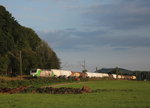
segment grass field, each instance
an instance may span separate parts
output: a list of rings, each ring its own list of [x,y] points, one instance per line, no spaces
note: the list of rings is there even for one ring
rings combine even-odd
[[[91,81],[74,84],[63,85],[63,87],[71,87],[80,88],[84,85],[85,85],[93,89],[94,90],[99,89],[101,90],[93,93],[83,94],[57,94],[7,94],[0,94],[0,108],[150,108],[150,82],[134,81],[113,80],[103,80],[101,81]]]

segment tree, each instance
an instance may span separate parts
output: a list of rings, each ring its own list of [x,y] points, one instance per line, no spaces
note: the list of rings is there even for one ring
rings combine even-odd
[[[50,48],[48,44],[40,39],[34,30],[30,29],[32,28],[25,27],[19,24],[11,14],[2,6],[0,6],[0,62],[1,60],[0,67],[0,74],[6,74],[12,76],[21,74],[20,73],[20,68],[19,70],[20,64],[20,50],[22,53],[22,62],[23,62],[22,66],[23,74],[29,74],[31,68],[43,68],[47,69],[56,68],[60,68],[60,63],[58,58],[55,52]]]
[[[1,75],[7,75],[8,63],[8,56],[7,55],[1,56],[0,54],[0,69]]]
[[[60,67],[60,62],[56,54],[49,46],[45,41],[40,42],[42,43],[37,47],[37,53],[41,58],[41,60],[43,64],[43,68],[49,69],[56,68],[54,69],[59,69]]]

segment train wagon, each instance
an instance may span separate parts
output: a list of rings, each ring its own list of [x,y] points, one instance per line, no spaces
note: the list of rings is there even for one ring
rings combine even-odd
[[[72,72],[68,70],[63,70],[55,69],[51,69],[51,70],[55,77],[56,75],[56,77],[63,76],[67,77],[71,76]]]
[[[71,75],[71,77],[80,77],[81,76],[81,72],[72,72]]]
[[[91,78],[91,77],[95,77],[99,78],[97,77],[101,78],[105,77],[109,77],[109,75],[104,73],[96,73],[90,72],[86,72],[88,77]]]
[[[109,77],[109,74],[103,73],[102,74],[103,79],[104,78]]]

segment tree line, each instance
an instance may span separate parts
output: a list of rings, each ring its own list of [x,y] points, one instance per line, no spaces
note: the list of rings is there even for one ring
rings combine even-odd
[[[60,68],[60,61],[53,49],[49,47],[49,46],[45,41],[41,40],[35,32],[35,31],[30,28],[25,27],[19,24],[11,14],[7,11],[5,7],[1,6],[0,7],[0,75],[6,75],[11,76],[20,75],[20,62],[22,62],[22,66],[21,66],[23,74],[29,74],[30,70],[34,68],[51,69],[56,69]]]

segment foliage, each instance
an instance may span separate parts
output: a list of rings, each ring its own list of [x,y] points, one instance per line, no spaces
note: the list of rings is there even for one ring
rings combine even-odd
[[[1,56],[0,54],[0,71],[2,75],[7,75],[8,61],[8,59],[7,55]]]
[[[0,67],[0,74],[3,75],[15,76],[20,74],[20,59],[21,61],[20,54],[20,50],[22,53],[22,66],[23,74],[29,74],[29,71],[33,68],[43,68],[47,69],[56,68],[60,68],[60,62],[55,52],[49,47],[47,43],[41,40],[35,32],[30,28],[25,27],[20,25],[5,8],[6,7],[0,6],[0,62],[1,60]]]
[[[88,72],[87,71],[86,69],[81,71],[84,73]]]
[[[4,79],[0,80],[0,87],[5,87],[14,88],[22,86],[28,86],[39,87],[53,84],[62,83],[66,83],[79,82],[74,78],[68,78],[70,79],[62,78],[32,78],[33,77],[26,79],[24,79],[20,80],[22,79],[10,80],[6,80]],[[81,79],[81,81],[86,81],[89,79],[83,79],[85,78]]]

